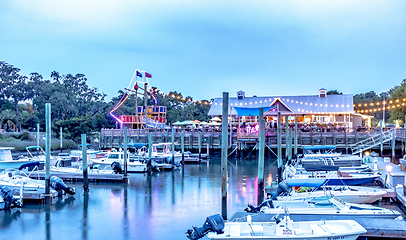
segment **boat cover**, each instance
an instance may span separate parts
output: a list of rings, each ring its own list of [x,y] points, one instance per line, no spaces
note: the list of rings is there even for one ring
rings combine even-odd
[[[38,161],[32,161],[21,165],[19,168],[19,170],[21,170],[27,167],[38,166],[40,165],[40,162]]]
[[[138,149],[147,145],[147,143],[128,143],[128,144],[127,146],[131,148],[135,148]],[[124,144],[122,144],[122,147],[124,147]]]
[[[320,164],[308,164],[304,165],[305,170],[309,172],[312,171],[338,171],[339,167],[339,166],[330,165]]]
[[[328,179],[322,178],[312,178],[314,179],[306,178],[289,178],[285,180],[288,185],[292,187],[319,187],[323,185],[326,181]]]
[[[312,151],[319,150],[334,149],[338,148],[337,147],[337,145],[322,145],[320,146],[303,146],[303,149]]]

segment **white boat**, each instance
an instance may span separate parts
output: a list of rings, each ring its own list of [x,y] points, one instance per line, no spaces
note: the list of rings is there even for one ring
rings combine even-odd
[[[311,200],[293,201],[273,201],[269,199],[265,201],[258,207],[254,207],[249,204],[245,210],[248,212],[257,212],[259,211],[270,214],[283,214],[285,208],[289,209],[289,215],[315,215],[320,216],[325,215],[342,216],[346,216],[350,217],[355,216],[369,218],[403,219],[401,215],[398,211],[388,209],[380,207],[376,207],[368,204],[354,204],[345,202],[334,196],[329,198],[323,197],[319,198],[315,198]]]
[[[352,185],[350,186],[365,184],[369,184],[381,176],[378,173],[362,171],[342,171],[336,166],[318,165],[318,167],[316,168],[307,169],[307,171],[297,170],[294,166],[290,165],[286,165],[283,174],[283,179],[296,179],[300,181],[304,179],[326,179],[325,185]]]
[[[21,165],[26,163],[29,162],[29,159],[23,158],[25,159],[20,159],[14,160],[12,157],[11,150],[15,149],[12,147],[0,147],[0,168],[1,170],[10,169],[18,169]]]
[[[358,156],[338,153],[335,152],[337,145],[322,145],[320,146],[303,146],[303,156],[298,158],[296,162],[297,166],[296,167],[300,166],[305,167],[308,165],[319,164],[335,166],[342,167],[348,167],[361,166],[363,162],[362,158]]]
[[[281,201],[310,200],[315,198],[319,198],[325,196],[330,197],[335,196],[347,203],[367,204],[375,202],[382,199],[382,197],[386,194],[385,190],[370,187],[358,186],[324,186],[308,191],[303,192],[291,191],[290,195],[286,196],[278,196],[276,200]]]
[[[152,157],[165,158],[167,163],[172,163],[172,143],[159,143],[157,144],[153,144],[152,147]],[[174,151],[174,165],[180,165],[180,163],[182,159],[182,155],[180,152],[176,151]]]
[[[210,232],[206,235],[210,239],[255,239],[259,240],[274,239],[309,239],[332,240],[338,239],[355,240],[361,234],[365,233],[367,231],[360,224],[353,220],[333,220],[311,221],[301,221],[293,222],[288,215],[280,221],[274,222],[252,222],[251,216],[248,214],[246,222],[226,222],[222,233]]]
[[[116,152],[112,151],[114,152],[108,152],[106,157],[104,158],[96,158],[92,160],[94,165],[100,165],[102,168],[107,166],[111,166],[114,162],[118,162],[120,163],[122,168],[124,168],[124,152],[120,151],[121,152]],[[137,158],[128,154],[127,169],[128,172],[146,172],[147,170],[147,164],[137,160]]]
[[[0,176],[0,186],[5,186],[11,191],[13,196],[20,196],[22,191],[22,198],[30,200],[39,200],[45,197],[45,180],[38,180],[32,179],[26,176],[3,172]],[[60,179],[51,176],[51,187],[54,189],[50,189],[50,197],[53,199],[61,195],[66,193],[73,194],[75,190],[66,186]],[[63,187],[66,190],[61,191]],[[24,174],[23,171],[19,173]]]
[[[30,161],[37,161],[42,163],[45,164],[46,160],[46,154],[42,148],[43,147],[37,146],[27,146],[26,149],[29,155],[29,157],[28,157]],[[50,165],[53,166],[58,162],[59,158],[50,155]],[[33,154],[33,151],[37,151],[38,153],[37,155]]]

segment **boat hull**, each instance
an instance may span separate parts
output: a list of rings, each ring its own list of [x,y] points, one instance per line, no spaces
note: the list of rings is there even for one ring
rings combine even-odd
[[[10,169],[17,169],[22,165],[29,162],[28,158],[23,160],[19,160],[5,161],[0,161],[0,168],[1,170]]]

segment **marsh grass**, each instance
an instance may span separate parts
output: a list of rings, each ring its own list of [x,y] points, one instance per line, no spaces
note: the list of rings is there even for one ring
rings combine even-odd
[[[24,152],[26,151],[26,147],[31,146],[35,146],[37,145],[37,141],[31,138],[26,139],[26,135],[22,137],[22,139],[19,137],[14,135],[8,136],[1,134],[0,135],[0,147],[14,147],[14,152]],[[62,143],[62,150],[73,149],[77,149],[79,145],[74,142],[75,141],[65,139]],[[60,143],[60,139],[51,139],[51,150],[61,150]],[[45,141],[44,139],[40,139],[40,144],[39,144],[45,151]]]

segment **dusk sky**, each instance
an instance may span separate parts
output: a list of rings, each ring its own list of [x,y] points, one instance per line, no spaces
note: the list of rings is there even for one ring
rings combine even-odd
[[[61,74],[85,74],[88,79],[88,85],[106,93],[109,100],[127,87],[136,68],[152,74],[151,85],[164,92],[177,91],[196,100],[209,99],[222,96],[222,92],[229,92],[231,97],[235,97],[238,90],[246,91],[246,96],[316,95],[319,88],[334,89],[347,94],[354,94],[372,91],[380,93],[400,84],[406,77],[406,0],[378,1],[370,0],[360,1],[330,0],[308,1],[272,0],[230,1],[194,0],[150,1],[124,0],[114,1],[88,0],[1,0],[0,5],[0,59],[21,69],[21,73],[28,76],[32,72],[37,72],[49,80],[51,71],[57,71]]]

